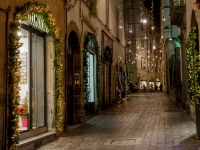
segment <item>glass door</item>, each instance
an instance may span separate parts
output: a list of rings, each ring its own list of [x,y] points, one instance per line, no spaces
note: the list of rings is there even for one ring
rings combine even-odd
[[[87,78],[89,85],[89,98],[86,109],[86,116],[88,116],[94,114],[95,110],[94,112],[95,108],[95,86],[94,88],[95,79],[94,81],[95,77],[94,66],[95,66],[94,55],[92,53],[88,52],[87,55],[90,57],[86,58],[89,60],[87,60],[89,65],[88,70],[88,78]]]
[[[88,60],[89,58],[89,74],[88,78],[89,82],[89,90],[90,96],[89,94],[90,99],[89,97],[89,102],[94,102],[94,54],[93,56],[90,52],[89,56]]]
[[[35,128],[41,127],[45,125],[45,109],[44,86],[44,44],[44,38],[34,33],[32,33],[32,42],[31,65],[31,77],[32,75],[31,93],[32,109],[31,107],[32,113],[32,126],[33,130]]]
[[[22,25],[22,27],[20,41],[23,44],[21,48],[20,46],[19,60],[21,61],[20,70],[19,68],[20,78],[19,86],[20,88],[20,99],[21,97],[19,108],[19,130],[22,131],[30,130],[45,126],[46,124],[46,118],[45,95],[45,70],[44,41],[44,34],[33,28],[25,25]]]

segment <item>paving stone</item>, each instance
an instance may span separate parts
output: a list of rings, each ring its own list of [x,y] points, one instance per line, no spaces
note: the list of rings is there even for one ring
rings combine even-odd
[[[200,144],[200,140],[197,140],[196,131],[196,126],[190,115],[186,114],[178,104],[163,93],[135,93],[131,95],[126,103],[116,104],[102,111],[97,115],[92,118],[82,125],[76,127],[72,129],[67,133],[58,138],[58,140],[54,141],[43,146],[38,149],[41,150],[199,150]],[[140,139],[140,141],[136,143],[133,139]],[[109,144],[111,140],[115,140],[113,144]]]

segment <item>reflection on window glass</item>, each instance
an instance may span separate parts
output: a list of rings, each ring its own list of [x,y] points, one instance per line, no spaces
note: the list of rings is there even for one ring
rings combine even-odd
[[[19,86],[21,90],[19,91],[20,93],[19,117],[19,121],[18,126],[19,124],[19,130],[21,131],[28,130],[28,128],[29,122],[28,124],[29,116],[29,103],[30,105],[29,96],[30,92],[29,91],[30,80],[29,77],[30,71],[28,66],[29,66],[30,55],[29,50],[29,42],[30,38],[29,35],[29,31],[22,29],[21,32],[22,32],[22,36],[20,38],[19,42],[24,44],[20,47],[19,60],[21,61],[19,73],[20,73],[20,79]]]
[[[33,128],[37,128],[43,126],[44,126],[44,114],[45,116],[44,107],[44,55],[43,38],[35,34],[32,34],[33,41],[32,42],[32,64],[31,68],[33,73],[32,74],[32,113],[32,126]]]
[[[30,32],[22,28],[22,35],[19,42],[24,44],[20,48],[19,59],[21,63],[19,71],[20,75],[20,79],[19,86],[21,90],[20,91],[20,99],[21,97],[19,108],[19,122],[18,124],[20,128],[18,129],[21,131],[33,129],[40,127],[45,126],[45,96],[44,98],[45,92],[44,94],[45,89],[44,82],[45,84],[44,73],[44,38]],[[30,43],[30,36],[32,36],[32,40]],[[32,48],[30,52],[30,47]]]

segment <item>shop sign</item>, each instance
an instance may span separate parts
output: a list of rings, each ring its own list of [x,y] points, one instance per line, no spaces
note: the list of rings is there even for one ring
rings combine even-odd
[[[45,24],[44,23],[42,15],[36,14],[30,14],[30,16],[29,14],[26,22],[31,25],[47,33],[49,32],[49,31]]]

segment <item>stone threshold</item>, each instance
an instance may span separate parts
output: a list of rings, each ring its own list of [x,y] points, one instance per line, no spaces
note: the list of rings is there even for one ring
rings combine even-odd
[[[195,115],[191,115],[192,118],[196,125],[196,116]]]
[[[17,146],[18,150],[33,150],[38,148],[45,144],[46,144],[56,139],[57,137],[56,132],[46,132],[46,133],[31,137],[32,138],[29,138],[19,141],[19,144]]]

